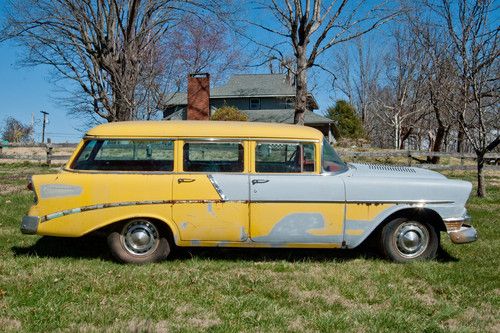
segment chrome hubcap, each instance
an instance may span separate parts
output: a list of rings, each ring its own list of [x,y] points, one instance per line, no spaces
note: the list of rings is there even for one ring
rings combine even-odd
[[[428,231],[424,226],[419,223],[413,222],[405,222],[398,227],[395,233],[395,241],[397,249],[403,257],[410,258],[414,258],[419,256],[426,250],[429,243],[429,235]]]
[[[125,225],[122,231],[122,241],[125,249],[130,253],[136,255],[146,255],[152,252],[157,248],[159,241],[159,234],[157,229],[153,224],[146,220],[133,220]]]

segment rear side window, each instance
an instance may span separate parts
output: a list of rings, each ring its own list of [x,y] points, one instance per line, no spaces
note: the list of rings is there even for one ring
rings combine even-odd
[[[255,163],[256,172],[267,173],[290,173],[313,172],[315,171],[315,145],[312,143],[258,143],[256,147],[256,154]]]
[[[169,140],[89,140],[85,144],[72,166],[73,169],[80,170],[130,171],[173,171],[173,166],[174,146],[173,141]]]
[[[184,164],[184,171],[203,172],[242,172],[244,168],[244,156],[242,144],[237,142],[190,142],[184,144],[184,156],[183,160]]]

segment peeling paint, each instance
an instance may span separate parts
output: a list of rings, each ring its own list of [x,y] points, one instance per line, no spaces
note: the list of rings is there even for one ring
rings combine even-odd
[[[248,239],[248,235],[245,230],[245,227],[242,226],[240,232],[240,240],[242,241],[246,241]]]
[[[40,197],[43,199],[60,197],[79,196],[82,192],[82,187],[78,186],[71,185],[57,184],[45,184],[40,186]]]
[[[191,240],[190,243],[192,246],[199,246],[201,245],[201,241],[199,240]]]
[[[215,217],[215,212],[213,211],[212,202],[209,202],[207,205],[207,209],[208,213],[214,217]]]
[[[183,222],[180,224],[180,228],[182,229],[186,229],[188,227],[188,223],[187,222]]]
[[[322,214],[316,213],[294,213],[286,216],[274,225],[274,226],[270,233],[266,236],[252,237],[252,240],[256,242],[264,242],[274,244],[278,243],[283,246],[283,243],[342,243],[342,235],[314,235],[309,232],[313,229],[321,229],[325,227],[325,222]]]

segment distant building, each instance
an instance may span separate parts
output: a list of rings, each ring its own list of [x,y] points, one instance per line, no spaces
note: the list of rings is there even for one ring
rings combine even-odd
[[[208,119],[216,109],[225,105],[235,107],[247,115],[249,121],[258,122],[293,123],[294,117],[295,88],[285,74],[245,74],[232,76],[225,85],[209,89],[209,74],[191,74],[188,79],[188,93],[180,92],[166,97],[163,108],[163,116],[165,120]],[[334,125],[332,120],[314,113],[319,107],[313,95],[309,93],[307,104],[308,110],[305,114],[305,125],[316,128],[322,132],[325,136],[333,140]]]

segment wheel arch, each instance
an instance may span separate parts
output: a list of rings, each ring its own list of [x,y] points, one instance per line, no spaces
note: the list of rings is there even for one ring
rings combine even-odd
[[[173,222],[161,217],[154,214],[135,214],[128,216],[123,216],[107,223],[107,224],[100,227],[91,232],[102,233],[107,234],[111,230],[124,223],[133,219],[147,219],[154,222],[157,222],[160,228],[166,231],[170,241],[177,245],[177,242],[179,238],[179,233],[177,227]]]
[[[358,246],[364,243],[373,244],[380,238],[382,229],[386,225],[391,221],[397,218],[407,218],[416,219],[423,222],[427,222],[434,227],[438,234],[442,231],[446,231],[446,227],[442,218],[436,211],[430,208],[426,207],[405,207],[392,212],[381,220],[366,237],[366,238],[359,242],[354,247]]]

